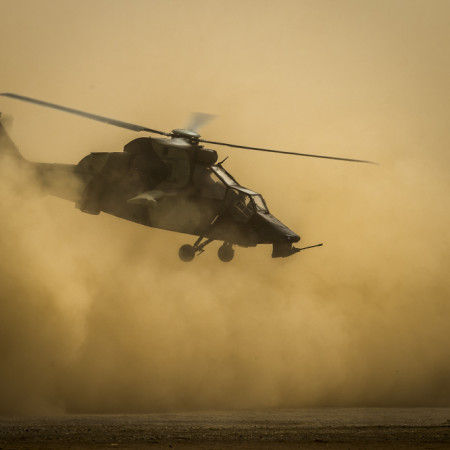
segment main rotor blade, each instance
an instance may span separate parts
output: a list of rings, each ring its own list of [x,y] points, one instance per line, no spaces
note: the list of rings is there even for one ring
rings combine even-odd
[[[11,93],[0,93],[0,96],[4,96],[23,101],[36,104],[40,106],[51,108],[77,115],[90,119],[138,132],[147,132],[154,133],[166,136],[170,136],[172,134],[129,123],[82,111],[55,104]]]
[[[189,123],[187,127],[185,128],[188,130],[196,131],[197,132],[209,122],[217,116],[212,114],[207,113],[197,112],[192,112],[191,115]]]
[[[234,148],[246,149],[250,150],[267,152],[285,154],[290,155],[310,157],[326,159],[337,160],[342,161],[363,163],[372,164],[378,165],[378,163],[370,161],[348,158],[328,156],[302,153],[292,152],[270,149],[253,147],[237,145],[201,139],[198,141],[202,142],[217,145],[226,146]]]

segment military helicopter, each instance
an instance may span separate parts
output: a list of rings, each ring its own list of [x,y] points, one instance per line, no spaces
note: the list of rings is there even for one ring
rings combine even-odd
[[[323,245],[318,244],[302,248],[293,247],[301,238],[271,214],[261,194],[240,185],[232,175],[226,171],[215,150],[203,147],[202,143],[249,150],[361,163],[373,163],[364,160],[300,153],[230,144],[202,139],[195,126],[164,132],[12,93],[0,93],[0,95],[73,114],[133,131],[160,135],[164,138],[142,137],[133,140],[124,146],[123,152],[105,152],[89,154],[76,164],[54,164],[29,162],[22,157],[0,123],[0,153],[7,152],[33,169],[45,190],[49,194],[75,202],[76,207],[88,214],[108,213],[117,217],[150,227],[198,236],[193,245],[185,244],[179,250],[179,258],[187,263],[203,252],[205,247],[213,241],[223,242],[218,251],[219,260],[230,262],[234,256],[233,246],[253,247],[259,244],[273,244],[272,258],[287,257],[300,251]]]

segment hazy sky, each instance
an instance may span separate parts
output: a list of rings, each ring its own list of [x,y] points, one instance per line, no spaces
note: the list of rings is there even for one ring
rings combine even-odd
[[[4,165],[0,185],[0,409],[0,413],[103,412],[342,405],[450,405],[449,165],[450,161],[450,2],[442,0],[186,1],[176,0],[0,1],[0,92],[14,92],[166,131],[186,125],[192,110],[219,116],[201,131],[205,138],[239,144],[374,160],[379,167],[219,148],[220,157],[230,156],[224,166],[244,185],[263,194],[272,213],[302,236],[304,246],[322,242],[325,246],[283,260],[270,258],[271,248],[237,249],[235,259],[228,266],[217,260],[217,242],[190,265],[178,261],[178,246],[193,242],[192,237],[141,227],[106,215],[88,216],[61,199],[37,196],[35,186]],[[0,111],[15,116],[9,131],[25,157],[35,161],[75,163],[90,151],[120,151],[135,133],[0,97]],[[12,178],[20,181],[21,190],[12,189]]]

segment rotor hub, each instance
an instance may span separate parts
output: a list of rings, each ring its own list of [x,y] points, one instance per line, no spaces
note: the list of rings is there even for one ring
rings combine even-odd
[[[200,136],[196,131],[185,129],[176,129],[172,130],[171,135],[174,138],[180,138],[185,139],[191,143],[194,144],[198,144],[200,137]]]

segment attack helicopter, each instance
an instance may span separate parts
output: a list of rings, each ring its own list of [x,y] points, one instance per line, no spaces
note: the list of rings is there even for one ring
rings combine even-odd
[[[202,144],[209,144],[249,150],[361,163],[373,163],[364,160],[300,153],[238,145],[202,139],[195,126],[165,132],[12,93],[0,93],[2,96],[65,112],[133,131],[159,135],[164,137],[139,137],[126,144],[121,152],[98,152],[87,155],[76,164],[56,164],[25,161],[0,123],[0,153],[8,153],[31,168],[47,193],[73,202],[83,212],[94,215],[104,212],[123,219],[147,226],[197,236],[194,244],[185,244],[178,250],[181,261],[189,262],[202,253],[207,245],[214,241],[223,242],[218,251],[220,261],[229,262],[234,258],[234,246],[253,247],[259,244],[272,244],[272,258],[286,257],[307,249],[321,246],[322,243],[301,248],[294,247],[301,237],[271,214],[262,195],[241,185],[223,166],[223,161],[219,163],[217,151],[206,147]]]

